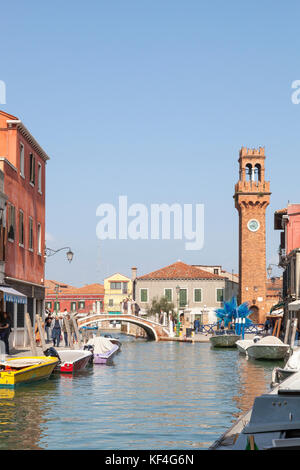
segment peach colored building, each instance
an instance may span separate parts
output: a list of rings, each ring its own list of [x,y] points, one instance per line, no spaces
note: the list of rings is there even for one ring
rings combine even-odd
[[[4,190],[6,201],[5,216],[3,220],[3,234],[5,250],[0,282],[16,290],[28,299],[26,309],[29,313],[34,324],[35,313],[42,313],[44,308],[44,284],[45,220],[45,181],[46,163],[49,158],[29,131],[18,118],[0,110],[0,168],[4,176]],[[12,337],[15,344],[25,341],[24,334],[24,303],[7,301],[4,307],[12,316],[14,329]]]

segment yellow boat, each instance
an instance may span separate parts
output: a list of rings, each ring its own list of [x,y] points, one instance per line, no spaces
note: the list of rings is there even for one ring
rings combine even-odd
[[[0,388],[14,387],[18,385],[30,383],[48,378],[59,361],[56,357],[37,356],[33,357],[10,358],[0,363]]]

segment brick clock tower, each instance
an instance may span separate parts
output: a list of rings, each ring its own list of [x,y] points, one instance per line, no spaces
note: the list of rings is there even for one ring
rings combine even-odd
[[[270,200],[270,183],[265,181],[265,158],[264,148],[254,149],[249,149],[242,147],[239,154],[239,180],[235,187],[235,206],[239,214],[239,303],[248,302],[250,310],[252,310],[251,319],[255,322],[261,323],[265,321],[266,309],[266,281],[267,277],[266,268],[266,243],[265,220],[265,213]]]

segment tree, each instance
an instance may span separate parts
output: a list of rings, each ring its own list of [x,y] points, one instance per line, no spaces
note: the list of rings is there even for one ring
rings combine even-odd
[[[160,299],[156,298],[152,299],[151,305],[147,308],[147,314],[150,315],[163,312],[169,313],[170,311],[172,314],[172,316],[175,312],[175,308],[173,303],[169,301],[166,297],[161,297]]]

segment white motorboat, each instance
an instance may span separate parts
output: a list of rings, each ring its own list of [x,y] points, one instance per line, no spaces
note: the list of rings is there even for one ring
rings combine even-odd
[[[281,383],[284,380],[293,374],[297,372],[300,372],[300,349],[295,349],[283,368],[277,367],[273,369],[271,387],[274,387]]]
[[[236,343],[236,345],[238,349],[242,354],[246,354],[247,348],[252,345],[254,344],[262,338],[258,336],[254,336],[254,338],[245,340],[245,339],[238,340]]]
[[[288,354],[290,349],[290,344],[285,344],[278,338],[274,336],[266,336],[254,342],[253,339],[253,344],[248,346],[246,349],[246,354],[249,358],[256,359],[277,360],[281,360],[285,358]]]

